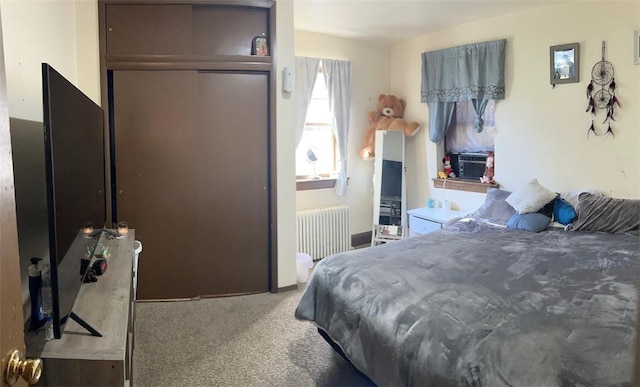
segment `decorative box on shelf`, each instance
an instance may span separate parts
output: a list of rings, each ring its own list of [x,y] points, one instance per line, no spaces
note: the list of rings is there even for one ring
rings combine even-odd
[[[460,211],[440,208],[434,208],[424,207],[407,211],[409,215],[409,237],[426,234],[427,233],[441,229],[445,225],[458,219],[463,217],[464,213]]]

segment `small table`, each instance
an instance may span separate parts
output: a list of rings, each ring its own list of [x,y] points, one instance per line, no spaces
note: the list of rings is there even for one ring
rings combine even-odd
[[[441,208],[434,208],[424,207],[406,211],[409,215],[409,237],[426,234],[427,233],[441,229],[444,225],[449,223],[464,216],[463,212],[455,210],[449,210]]]

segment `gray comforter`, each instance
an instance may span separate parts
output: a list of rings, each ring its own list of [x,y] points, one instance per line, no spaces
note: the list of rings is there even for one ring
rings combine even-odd
[[[312,321],[336,342],[355,366],[379,385],[445,386],[450,385],[487,386],[596,386],[631,385],[633,367],[636,317],[636,288],[640,244],[638,235],[596,233],[556,230],[533,233],[505,229],[471,221],[458,222],[448,229],[380,246],[334,255],[318,263],[295,312],[297,319]]]

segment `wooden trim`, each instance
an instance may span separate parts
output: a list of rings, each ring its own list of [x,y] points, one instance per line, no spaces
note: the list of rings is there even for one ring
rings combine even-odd
[[[239,71],[268,72],[272,70],[272,65],[268,63],[234,62],[232,61],[222,62],[193,62],[186,61],[182,62],[106,62],[107,69],[112,70],[201,70],[205,71],[210,70]]]
[[[324,179],[305,179],[296,181],[296,191],[310,190],[321,189],[334,188],[336,183],[336,178]]]
[[[272,8],[276,3],[272,0],[99,0],[105,4],[166,4],[209,5],[232,6],[236,7],[241,6],[247,7]]]
[[[278,262],[279,258],[278,253],[278,215],[277,168],[277,102],[278,98],[277,77],[278,73],[275,60],[270,60],[270,82],[269,113],[270,114],[269,121],[269,171],[270,169],[269,184],[270,205],[269,209],[270,229],[270,253],[268,258],[269,262],[269,281],[268,288],[271,293],[277,292],[278,284]],[[268,24],[270,52],[273,58],[277,58],[276,9],[276,5],[274,1],[269,1],[269,11]]]
[[[272,56],[241,55],[105,55],[106,62],[155,62],[159,63],[168,62],[236,62],[259,63],[272,63]]]
[[[166,55],[133,55],[129,56],[117,55],[106,55],[106,68],[110,70],[215,70],[238,71],[260,71],[267,72],[272,70],[274,64],[270,57],[244,56],[240,55],[192,56]]]
[[[449,179],[445,179],[433,178],[433,183],[435,188],[442,188],[447,189],[481,193],[486,193],[488,188],[492,187],[497,188],[500,186],[497,184],[485,184],[483,183],[455,178]]]
[[[285,287],[277,288],[276,292],[274,293],[281,293],[287,291],[298,290],[298,284],[293,284],[295,285],[290,285]]]

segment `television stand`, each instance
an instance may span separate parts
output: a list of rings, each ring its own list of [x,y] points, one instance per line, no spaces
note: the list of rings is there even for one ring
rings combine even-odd
[[[126,237],[114,238],[105,233],[101,234],[98,241],[109,249],[108,270],[98,278],[97,282],[83,283],[72,308],[63,327],[64,331],[61,338],[48,341],[44,341],[44,330],[25,334],[27,357],[40,357],[43,362],[43,373],[38,386],[130,386],[132,353],[134,345],[133,327],[135,315],[134,252],[135,230],[130,228]],[[85,321],[91,321],[90,326]]]

